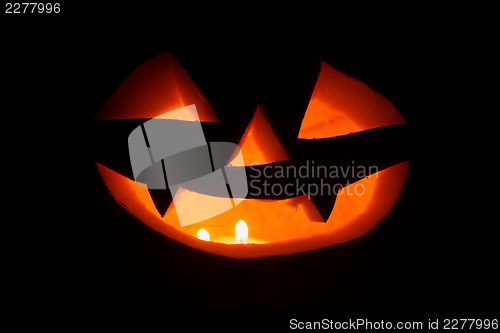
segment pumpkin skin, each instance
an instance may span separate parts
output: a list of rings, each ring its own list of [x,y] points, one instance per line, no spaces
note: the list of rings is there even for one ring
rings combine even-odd
[[[131,214],[150,227],[172,239],[207,252],[235,258],[251,258],[298,253],[326,247],[352,240],[367,233],[384,218],[394,205],[403,187],[408,169],[408,160],[382,170],[345,187],[340,191],[331,214],[325,223],[313,223],[310,217],[316,210],[314,204],[305,196],[281,200],[246,199],[229,211],[198,223],[180,228],[174,204],[171,204],[164,215],[159,214],[148,190],[137,185],[135,181],[98,162],[97,168],[106,186],[115,200]],[[385,126],[407,123],[391,102],[364,84],[337,71],[325,63],[321,63],[321,70],[300,128],[297,138],[310,140],[339,136]],[[196,105],[201,122],[219,122],[216,114],[189,76],[170,53],[162,53],[137,68],[113,94],[95,117],[95,121],[125,119],[149,119],[168,111],[192,104]],[[273,130],[262,108],[258,107],[239,143],[246,165],[271,163],[291,159]],[[233,244],[229,241],[234,238],[234,227],[239,220],[247,221],[250,237],[249,244]],[[180,203],[195,207],[203,207],[203,202],[190,200],[189,192]],[[211,241],[200,240],[196,236],[200,228],[209,231]],[[363,195],[347,195],[353,188],[362,185],[364,189]]]

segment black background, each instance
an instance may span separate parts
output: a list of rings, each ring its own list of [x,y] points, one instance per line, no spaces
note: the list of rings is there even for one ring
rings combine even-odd
[[[6,188],[11,194],[13,213],[6,224],[20,227],[13,238],[5,233],[7,263],[12,263],[12,282],[5,287],[13,297],[9,304],[15,314],[32,318],[35,323],[70,323],[76,326],[95,318],[112,318],[112,324],[123,323],[144,314],[164,331],[177,322],[196,327],[235,328],[259,327],[263,323],[286,331],[290,317],[305,320],[356,318],[387,320],[448,318],[498,318],[498,248],[494,231],[495,218],[485,215],[486,199],[495,195],[478,189],[477,182],[487,179],[488,166],[477,172],[471,166],[486,161],[480,157],[469,157],[467,150],[488,149],[487,162],[494,154],[493,141],[472,142],[478,132],[474,120],[489,115],[476,104],[469,105],[484,74],[483,41],[488,42],[487,27],[478,28],[468,15],[453,9],[373,8],[340,9],[336,6],[285,6],[273,11],[269,7],[216,8],[209,5],[200,10],[173,7],[153,8],[148,5],[93,7],[63,2],[60,16],[2,16],[2,55],[4,119],[6,149],[15,166],[6,172]],[[163,51],[171,52],[197,83],[221,119],[230,119],[244,129],[255,103],[269,103],[286,93],[287,85],[309,89],[295,74],[324,60],[338,70],[364,82],[391,100],[407,120],[412,134],[410,170],[405,188],[391,213],[370,234],[342,245],[296,255],[246,260],[231,259],[204,253],[173,241],[148,228],[119,207],[108,194],[95,169],[92,148],[92,118],[118,85],[141,63]]]

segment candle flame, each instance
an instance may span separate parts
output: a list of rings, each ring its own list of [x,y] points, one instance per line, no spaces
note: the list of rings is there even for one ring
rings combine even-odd
[[[199,229],[198,233],[197,234],[197,238],[201,240],[208,241],[210,240],[210,237],[208,232],[204,229]]]
[[[246,243],[248,239],[248,228],[245,222],[246,221],[241,220],[236,224],[235,231],[235,235],[236,243]]]

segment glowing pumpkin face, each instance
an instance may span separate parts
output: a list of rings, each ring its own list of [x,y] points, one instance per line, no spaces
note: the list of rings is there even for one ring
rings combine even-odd
[[[238,143],[245,165],[230,165],[247,170],[249,193],[238,205],[222,213],[197,223],[180,226],[177,212],[180,207],[193,213],[215,209],[213,201],[187,189],[175,193],[175,206],[172,199],[166,201],[165,191],[148,189],[138,185],[127,167],[117,167],[104,156],[96,165],[105,184],[117,202],[145,224],[170,238],[201,250],[230,257],[249,258],[296,253],[325,247],[355,239],[369,232],[393,207],[405,182],[408,166],[400,138],[404,134],[405,120],[389,101],[366,85],[335,70],[326,63],[322,63],[320,72],[308,105],[301,120],[300,129],[294,138],[280,138],[266,116],[265,106],[257,106],[252,119]],[[163,53],[139,66],[119,87],[94,119],[104,130],[120,122],[126,129],[123,137],[114,138],[126,146],[128,133],[141,123],[170,111],[195,104],[200,122],[205,126],[216,126],[225,122],[220,119],[189,76],[169,53]],[[332,180],[328,186],[339,185],[333,192],[317,194],[325,177]],[[296,191],[305,188],[305,192]]]

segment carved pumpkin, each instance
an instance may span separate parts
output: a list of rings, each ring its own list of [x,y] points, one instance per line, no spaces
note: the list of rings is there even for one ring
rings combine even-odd
[[[289,254],[323,248],[354,239],[367,233],[388,214],[397,200],[405,181],[408,165],[404,151],[404,140],[397,139],[405,133],[405,120],[389,100],[371,89],[365,84],[339,72],[323,62],[311,97],[294,138],[278,137],[265,112],[266,105],[257,106],[252,119],[238,142],[245,165],[232,165],[245,168],[250,174],[264,171],[267,166],[302,166],[305,161],[355,167],[358,163],[377,166],[377,171],[365,177],[354,175],[342,178],[344,184],[335,195],[317,196],[310,193],[303,195],[249,195],[231,209],[197,223],[181,226],[177,214],[178,209],[190,210],[194,213],[215,208],[210,196],[197,194],[187,189],[174,194],[177,203],[162,199],[162,191],[137,185],[129,167],[117,167],[111,156],[99,156],[97,164],[98,171],[114,199],[131,214],[150,227],[170,238],[198,249],[220,255],[241,258],[250,258]],[[118,145],[127,145],[126,135],[142,123],[172,110],[195,105],[199,120],[204,127],[224,125],[224,119],[220,119],[187,73],[170,53],[163,53],[146,62],[134,71],[118,88],[95,117],[96,126],[106,131],[120,122],[124,135],[114,137]],[[275,181],[292,181],[293,175],[285,179]]]

